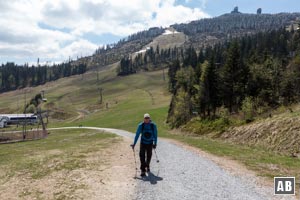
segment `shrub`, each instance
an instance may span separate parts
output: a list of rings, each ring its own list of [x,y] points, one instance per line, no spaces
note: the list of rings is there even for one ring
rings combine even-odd
[[[242,105],[242,111],[244,114],[244,119],[246,122],[247,123],[252,122],[254,119],[254,103],[255,105],[253,98],[251,97],[247,97],[243,100]]]

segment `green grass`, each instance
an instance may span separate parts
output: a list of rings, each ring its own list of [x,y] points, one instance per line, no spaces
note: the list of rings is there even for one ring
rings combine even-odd
[[[114,135],[93,130],[74,129],[70,130],[59,130],[51,131],[51,134],[45,139],[35,141],[31,141],[9,144],[0,145],[0,170],[6,174],[2,174],[1,180],[3,181],[19,174],[26,174],[35,179],[43,178],[53,172],[64,170],[69,171],[81,168],[86,167],[87,163],[85,159],[88,153],[96,152],[100,151],[109,146],[113,142],[118,142],[118,137]]]
[[[91,73],[86,76],[86,80],[82,82],[79,79],[78,82],[69,80],[73,83],[72,87],[81,88],[73,91],[68,89],[68,95],[62,94],[58,91],[49,90],[48,94],[51,98],[48,98],[48,105],[55,104],[55,108],[59,107],[67,113],[74,114],[74,116],[64,120],[51,119],[49,127],[78,126],[77,125],[117,128],[135,132],[137,125],[143,118],[143,114],[147,112],[151,114],[152,118],[158,125],[160,134],[165,136],[168,129],[168,127],[165,123],[170,99],[170,95],[167,91],[167,81],[163,81],[162,75],[162,71],[154,71],[156,72],[141,73],[125,77],[116,77],[112,73],[110,78],[107,77],[100,82],[99,87],[103,88],[103,105],[98,105],[98,96],[96,76]],[[80,109],[89,111],[91,113],[84,118],[79,119],[74,121],[78,115],[75,111]],[[69,83],[63,80],[60,87],[68,87]],[[108,103],[108,109],[106,109],[106,103]],[[73,99],[71,104],[69,99]]]
[[[147,73],[144,72],[124,77],[117,77],[114,69],[105,70],[100,72],[100,82],[97,84],[97,77],[96,73],[91,71],[85,74],[83,78],[79,76],[61,79],[57,81],[48,83],[45,85],[27,89],[27,101],[42,90],[45,90],[45,97],[49,100],[41,106],[45,109],[50,110],[50,122],[48,127],[58,127],[82,124],[88,126],[108,127],[121,128],[126,130],[133,131],[141,120],[144,113],[147,112],[153,116],[153,120],[161,127],[166,127],[164,124],[171,96],[167,91],[167,80],[163,82],[163,73],[161,70]],[[7,112],[20,113],[25,100],[24,89],[3,94],[0,94],[0,112]],[[98,88],[103,88],[103,105],[98,104],[99,95]],[[88,111],[89,115],[79,119],[79,110]],[[106,102],[108,105],[108,109],[106,109]]]

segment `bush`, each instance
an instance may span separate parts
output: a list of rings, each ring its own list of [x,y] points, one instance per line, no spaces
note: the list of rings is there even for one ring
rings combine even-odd
[[[36,113],[36,107],[32,104],[30,104],[26,109],[26,113]]]
[[[242,111],[244,114],[244,119],[246,122],[247,123],[252,122],[254,119],[254,103],[255,105],[253,98],[251,97],[247,97],[243,100],[242,105]]]
[[[168,120],[173,128],[177,128],[182,125],[188,122],[191,118],[191,116],[189,110],[191,109],[190,106],[191,106],[190,97],[185,91],[181,89],[178,93],[175,99],[175,104],[174,108],[173,113],[169,115]]]
[[[300,65],[300,55],[298,55],[294,58],[293,63],[293,64],[298,65]]]
[[[195,133],[201,135],[208,134],[214,132],[219,134],[220,133],[224,132],[230,126],[231,122],[228,118],[219,117],[219,118],[213,120],[209,119],[194,118],[183,127],[184,130],[190,132]]]

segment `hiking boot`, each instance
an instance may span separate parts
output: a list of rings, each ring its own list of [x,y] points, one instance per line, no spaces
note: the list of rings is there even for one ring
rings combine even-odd
[[[141,173],[142,178],[143,177],[147,175],[146,174],[143,170]]]

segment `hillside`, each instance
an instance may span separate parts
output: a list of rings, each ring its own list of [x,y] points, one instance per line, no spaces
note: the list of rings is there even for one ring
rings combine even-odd
[[[152,47],[154,50],[158,45],[160,48],[161,49],[167,49],[177,47],[181,47],[188,39],[188,38],[184,33],[176,31],[176,30],[172,28],[167,28],[164,33],[155,38],[154,38],[152,42],[146,45],[148,47]]]
[[[213,122],[205,124],[198,119],[193,120],[183,127],[183,130],[187,133],[193,133],[199,136],[203,136],[204,135],[210,138],[227,141],[227,142],[246,146],[266,149],[275,154],[286,155],[290,157],[300,158],[300,147],[299,122],[300,108],[298,103],[288,108],[286,107],[281,107],[272,111],[273,115],[270,117],[262,117],[251,123],[247,124],[243,123],[238,125],[225,126],[220,122]],[[212,127],[218,127],[218,130],[214,128]]]
[[[171,97],[167,90],[168,80],[163,81],[163,71],[144,72],[129,76],[123,77],[117,77],[115,71],[116,65],[111,65],[99,72],[99,82],[97,82],[97,71],[90,71],[82,75],[75,76],[54,81],[41,86],[23,89],[0,94],[0,111],[3,113],[17,113],[21,111],[23,107],[26,89],[27,101],[36,94],[43,90],[45,91],[45,96],[49,101],[42,106],[46,109],[50,111],[50,126],[78,125],[123,128],[134,132],[136,126],[136,122],[140,120],[141,113],[148,112],[153,113],[154,119],[160,126],[164,136],[168,127],[165,123],[170,100]],[[275,130],[279,132],[275,137],[287,142],[279,143],[275,138],[270,148],[272,150],[292,152],[297,154],[297,150],[289,151],[283,149],[289,146],[297,147],[297,140],[298,136],[292,131],[297,130],[289,127],[281,129],[282,125],[288,123],[293,127],[297,127],[297,123],[298,109],[292,113],[284,112],[283,114],[265,121],[259,121],[246,127],[234,127],[220,137],[238,143],[260,145],[262,142],[266,147]],[[99,87],[103,88],[103,104],[99,104]],[[287,132],[295,136],[284,139]],[[265,136],[266,140],[260,138]],[[105,107],[107,102],[108,108]],[[256,135],[260,133],[264,135]]]
[[[225,14],[218,17],[198,20],[183,24],[176,24],[172,25],[166,29],[160,28],[152,28],[132,35],[125,39],[119,41],[118,43],[109,45],[105,48],[100,48],[91,56],[79,59],[78,62],[82,63],[86,63],[92,68],[97,66],[100,67],[120,61],[123,57],[128,56],[148,46],[152,46],[156,44],[157,37],[161,36],[166,30],[170,29],[178,32],[184,35],[184,42],[172,43],[179,47],[187,48],[191,45],[198,49],[203,46],[210,46],[226,40],[233,37],[239,37],[244,35],[255,34],[255,33],[269,31],[291,26],[293,24],[298,22],[300,18],[300,13],[261,14],[250,14],[234,13],[232,14]],[[171,45],[161,45],[167,48]]]
[[[163,71],[143,72],[128,76],[122,77],[118,77],[115,71],[117,64],[105,67],[100,72],[94,71],[90,71],[84,74],[61,79],[37,87],[33,87],[0,94],[0,109],[1,113],[15,113],[22,112],[26,94],[27,101],[44,89],[48,102],[43,104],[43,109],[48,110],[50,115],[49,122],[50,127],[73,125],[77,125],[120,128],[135,132],[136,123],[141,120],[141,113],[148,112],[152,114],[154,119],[158,124],[162,135],[167,135],[169,128],[165,122],[167,118],[169,103],[171,99],[171,95],[168,91],[168,79],[163,80]],[[238,126],[234,126],[220,135],[217,133],[218,138],[240,144],[259,146],[289,155],[294,155],[298,156],[299,150],[298,122],[297,117],[300,112],[297,105],[291,114],[287,107],[281,110],[271,112],[277,114],[270,118],[256,121],[248,125]],[[185,130],[197,133],[198,130],[196,121],[193,121],[185,126]],[[98,88],[103,88],[103,103],[99,105],[99,92]],[[97,81],[97,73],[99,73],[99,81]]]
[[[49,126],[77,125],[108,127],[121,128],[133,131],[136,127],[136,123],[141,120],[143,112],[149,112],[155,115],[154,120],[159,121],[163,130],[165,120],[170,99],[170,95],[167,91],[167,79],[163,81],[163,71],[146,72],[126,77],[116,77],[116,65],[110,65],[99,72],[99,81],[97,81],[97,71],[90,71],[82,75],[74,76],[47,83],[43,85],[0,94],[0,109],[1,113],[15,113],[22,112],[25,99],[25,92],[26,90],[27,101],[41,91],[45,90],[45,97],[48,101],[43,104],[43,109],[50,111]],[[99,92],[98,88],[103,88],[103,103],[99,105]]]
[[[204,19],[196,21],[186,24],[177,24],[170,26],[177,30],[177,31],[185,33],[189,37],[189,41],[186,42],[186,46],[192,45],[195,47],[212,45],[230,38],[239,37],[245,35],[249,35],[254,34],[260,32],[264,32],[268,31],[275,30],[289,26],[300,19],[300,13],[290,13],[268,14],[253,14],[234,13],[230,14],[225,14],[218,17],[208,19]]]
[[[163,71],[143,72],[128,76],[122,77],[118,77],[115,72],[116,64],[105,68],[99,72],[99,86],[97,83],[97,71],[90,71],[81,76],[76,76],[65,78],[36,87],[30,88],[26,88],[27,92],[27,100],[42,90],[45,90],[45,96],[49,101],[42,106],[50,111],[49,127],[77,126],[81,125],[86,126],[106,127],[123,129],[134,132],[138,123],[142,120],[143,113],[148,112],[152,115],[152,119],[158,124],[159,137],[167,137],[179,140],[200,148],[211,153],[235,159],[246,165],[246,166],[264,176],[274,176],[278,175],[278,170],[282,173],[299,176],[297,169],[299,169],[299,160],[285,155],[281,155],[270,147],[253,144],[253,140],[249,138],[255,138],[257,133],[266,130],[275,124],[282,126],[288,119],[291,127],[298,127],[296,118],[290,119],[292,115],[298,116],[298,110],[290,114],[285,112],[285,120],[281,121],[282,111],[278,111],[278,117],[274,115],[273,118],[255,122],[249,125],[232,128],[232,131],[225,132],[223,137],[216,137],[193,135],[189,136],[175,130],[171,131],[166,122],[171,97],[167,89],[167,80],[163,81]],[[0,109],[2,113],[17,112],[21,108],[24,102],[25,95],[23,90],[4,93],[0,94]],[[294,129],[282,129],[280,133],[280,141],[290,141],[290,133],[294,134],[294,140],[299,141],[299,135],[293,133]],[[99,98],[98,87],[103,87],[103,104],[98,104]],[[281,145],[282,149],[290,146],[290,142],[286,142]],[[247,134],[239,136],[243,130],[250,130],[245,132]],[[240,140],[246,137],[250,139],[242,142]],[[191,124],[189,133],[193,132]],[[267,144],[267,140],[263,140],[264,144]],[[108,108],[105,107],[108,102]],[[238,136],[239,140],[234,138]],[[266,128],[261,129],[262,126]]]
[[[131,35],[115,44],[108,44],[104,47],[101,47],[95,51],[94,55],[87,57],[82,58],[77,61],[77,62],[82,63],[87,63],[90,68],[93,68],[97,66],[99,67],[109,65],[119,61],[125,56],[129,55],[140,50],[146,45],[153,41],[154,38],[164,33],[164,29],[155,27],[151,28],[146,31],[142,31]]]
[[[43,90],[49,102],[43,104],[43,110],[49,110],[50,122],[49,126],[79,125],[108,127],[119,128],[134,131],[136,125],[136,121],[140,121],[140,113],[150,112],[157,116],[153,119],[158,122],[162,130],[162,135],[167,135],[168,126],[165,122],[169,113],[169,119],[177,115],[172,115],[174,103],[170,105],[171,95],[168,90],[169,83],[166,70],[158,70],[150,72],[140,72],[130,76],[118,77],[116,73],[118,62],[100,68],[95,68],[91,65],[94,61],[90,63],[90,71],[84,74],[56,80],[37,87],[28,88],[0,94],[0,111],[3,113],[22,113],[25,97],[27,102],[34,96]],[[121,51],[126,51],[126,45],[133,44],[143,39],[147,38],[147,42],[143,43],[130,50],[132,56],[147,53],[147,46],[154,49],[158,46],[162,49],[166,49],[184,45],[198,35],[210,32],[233,32],[244,34],[243,30],[268,31],[266,30],[278,29],[280,22],[282,27],[294,22],[299,14],[296,13],[292,14],[282,13],[283,14],[271,15],[227,14],[211,19],[205,19],[185,24],[175,25],[168,29],[155,28],[135,34],[106,49],[100,49],[96,52],[97,56],[104,55],[109,52],[115,52],[110,55],[118,54],[117,60],[125,54],[120,55],[118,49],[124,49]],[[238,144],[241,141],[239,137],[250,137],[244,143],[256,145],[256,141],[259,136],[255,136],[256,126],[243,134],[238,133],[243,129],[233,128],[230,133],[221,136]],[[183,118],[189,110],[189,116],[179,125],[183,125],[194,117],[190,114],[200,108],[194,102],[188,103],[190,107],[183,108],[187,103],[194,100],[193,98],[197,96],[194,90],[193,96],[183,103],[177,105],[180,107],[179,118]],[[268,146],[269,138],[263,143],[267,149],[276,150],[280,150],[287,148],[284,152],[297,154],[298,150],[294,148],[297,144],[294,141],[292,150],[289,147],[292,141],[284,143],[276,140],[270,147]],[[198,60],[194,66],[192,59],[194,54],[197,56],[194,49],[186,49],[183,61],[184,65],[190,65],[195,69],[201,68],[204,61]],[[216,59],[220,59],[226,55],[221,52],[220,46],[215,49],[216,54]],[[268,35],[259,34],[254,42],[264,40]],[[248,37],[244,44],[248,47],[254,46],[252,41]],[[280,41],[283,32],[275,32],[274,37]],[[261,68],[268,61],[276,64],[277,60],[270,59],[266,61],[264,59]],[[103,103],[99,104],[100,94],[100,88],[103,92]],[[184,85],[187,80],[193,81],[192,76],[190,76],[180,84]],[[265,47],[269,47],[273,43],[262,46],[260,54],[264,51]],[[281,52],[281,49],[277,49],[271,56],[277,56],[276,52]],[[177,75],[172,67],[169,74]],[[263,80],[262,75],[256,74],[258,80]],[[220,104],[217,112],[222,113],[222,108]],[[181,76],[188,76],[188,69]],[[278,137],[286,138],[284,134],[280,133]],[[199,77],[197,73],[201,71],[196,70],[194,75]],[[85,59],[98,59],[93,56]],[[209,25],[214,25],[209,28],[203,29]],[[279,97],[271,100],[276,102]],[[201,65],[197,65],[198,61],[203,63]],[[265,81],[267,86],[270,81]],[[217,30],[215,25],[220,26]],[[234,27],[225,28],[230,25]],[[208,54],[205,59],[209,59]],[[265,91],[261,91],[263,96]],[[112,58],[111,62],[116,61]],[[297,134],[294,139],[297,140]],[[228,51],[224,48],[224,52]],[[260,70],[255,68],[253,70]]]

